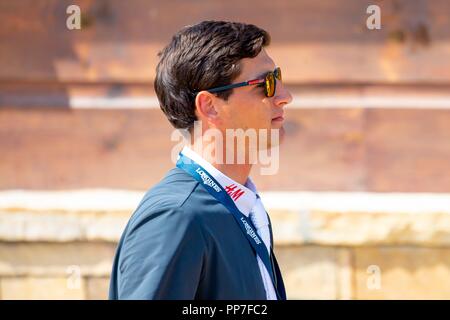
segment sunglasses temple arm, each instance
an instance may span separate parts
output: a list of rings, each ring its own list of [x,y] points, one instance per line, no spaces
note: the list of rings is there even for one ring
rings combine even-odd
[[[211,89],[207,90],[208,92],[213,93],[227,90],[244,86],[251,84],[249,82],[251,81],[247,81],[245,82],[238,83],[236,84],[232,84],[224,86]]]

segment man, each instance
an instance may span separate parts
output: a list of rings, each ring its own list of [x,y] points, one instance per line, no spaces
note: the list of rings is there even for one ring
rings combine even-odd
[[[201,123],[201,134],[190,138],[190,143],[182,151],[176,167],[169,172],[163,180],[147,192],[131,218],[120,240],[113,265],[109,297],[115,299],[286,299],[283,282],[272,248],[273,242],[270,221],[255,187],[249,176],[253,162],[221,161],[217,154],[243,151],[247,160],[253,148],[248,142],[238,145],[213,143],[207,136],[208,129],[224,134],[228,129],[254,130],[261,133],[277,130],[283,135],[283,108],[293,99],[281,82],[281,73],[265,50],[270,41],[269,33],[253,25],[216,21],[205,21],[196,25],[187,27],[176,33],[168,46],[161,52],[155,82],[155,88],[162,110],[174,127],[192,134],[195,123]],[[259,140],[266,143],[265,148],[271,148],[278,142],[262,135]],[[199,152],[198,144],[205,146]]]

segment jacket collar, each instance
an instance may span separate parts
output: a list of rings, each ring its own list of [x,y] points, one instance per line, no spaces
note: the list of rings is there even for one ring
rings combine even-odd
[[[185,156],[194,161],[205,169],[221,186],[230,196],[233,200],[238,208],[244,215],[248,217],[257,200],[257,192],[256,187],[249,176],[244,186],[225,175],[188,146],[185,146],[181,152]]]

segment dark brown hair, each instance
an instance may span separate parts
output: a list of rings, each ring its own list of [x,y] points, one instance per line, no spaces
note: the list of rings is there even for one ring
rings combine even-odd
[[[154,87],[159,100],[161,109],[175,128],[188,129],[192,127],[196,119],[195,112],[195,91],[209,89],[215,87],[229,84],[240,75],[240,60],[244,58],[252,58],[258,55],[263,47],[269,45],[270,37],[267,32],[251,24],[220,21],[205,21],[195,25],[185,27],[174,35],[171,41],[159,54],[160,60],[157,67]],[[232,89],[215,94],[226,101],[232,93]]]

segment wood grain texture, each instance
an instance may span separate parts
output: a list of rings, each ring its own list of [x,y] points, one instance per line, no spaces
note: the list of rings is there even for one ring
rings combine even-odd
[[[170,40],[172,34],[184,26],[211,19],[243,21],[261,26],[270,32],[273,40],[269,50],[276,63],[283,67],[286,81],[295,83],[322,82],[332,83],[341,82],[436,83],[449,82],[450,78],[450,22],[446,13],[450,11],[450,2],[443,0],[425,1],[392,0],[388,1],[351,0],[333,1],[286,0],[278,1],[262,0],[256,3],[238,0],[205,2],[192,0],[161,1],[133,0],[128,1],[112,0],[80,0],[74,1],[46,0],[42,1],[25,0],[21,1],[1,1],[0,6],[0,80],[118,82],[148,82],[153,80],[158,51]],[[66,7],[71,4],[79,4],[84,22],[82,30],[67,30],[66,25]],[[382,14],[382,30],[368,30],[366,26],[366,8],[371,4],[379,4]]]
[[[280,152],[280,169],[275,176],[259,176],[258,166],[252,171],[260,190],[305,190],[435,192],[450,192],[449,168],[450,150],[450,110],[372,109],[341,108],[337,109],[288,109],[286,127],[287,136]],[[80,110],[53,108],[0,108],[0,189],[65,189],[98,187],[136,189],[146,189],[158,181],[173,165],[170,158],[170,151],[177,143],[170,140],[172,129],[160,110]]]

